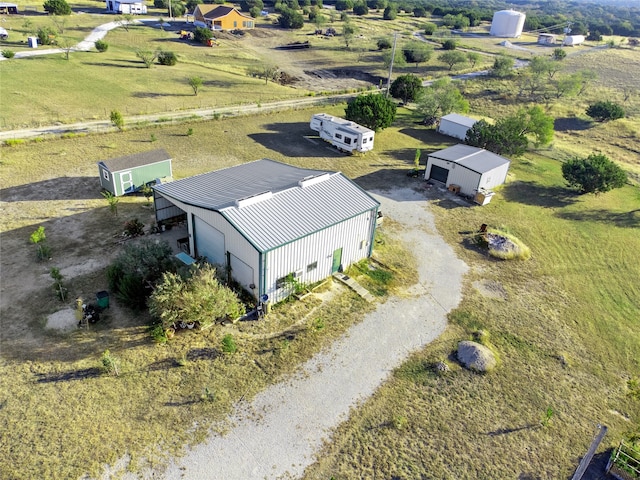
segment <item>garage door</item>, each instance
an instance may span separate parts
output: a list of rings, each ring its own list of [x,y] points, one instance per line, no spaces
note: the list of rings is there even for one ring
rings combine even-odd
[[[432,179],[446,184],[448,176],[449,170],[445,168],[440,167],[436,165],[432,165],[430,175],[430,179]]]
[[[253,269],[247,264],[231,253],[230,257],[231,273],[233,278],[248,291],[251,291],[250,285],[254,283],[253,274]]]
[[[225,248],[225,241],[224,234],[205,222],[197,216],[194,216],[195,244],[196,255],[205,257],[211,264],[226,265]]]

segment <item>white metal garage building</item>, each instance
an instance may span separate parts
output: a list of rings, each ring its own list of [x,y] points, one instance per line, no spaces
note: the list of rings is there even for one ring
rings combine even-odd
[[[205,257],[210,263],[229,268],[234,279],[257,298],[267,295],[269,303],[279,301],[289,294],[284,288],[284,278],[292,273],[299,282],[310,284],[322,280],[338,270],[371,255],[379,203],[341,173],[304,169],[265,159],[172,182],[154,187],[156,218],[159,224],[176,217],[186,217],[189,235],[189,252],[192,257]]]
[[[450,136],[461,140],[465,140],[467,131],[473,127],[477,120],[461,115],[454,113],[452,113],[441,117],[437,131],[442,134]]]
[[[451,185],[458,186],[461,194],[473,196],[481,189],[488,190],[504,183],[509,169],[510,160],[486,150],[468,145],[459,144],[448,148],[429,154],[425,174],[425,179],[441,182],[447,187]]]

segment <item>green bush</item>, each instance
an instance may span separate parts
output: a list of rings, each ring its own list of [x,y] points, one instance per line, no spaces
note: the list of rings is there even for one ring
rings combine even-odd
[[[378,50],[384,50],[391,49],[392,47],[392,43],[390,39],[384,38],[377,41],[377,46]]]
[[[108,349],[103,352],[101,359],[101,363],[105,373],[112,375],[117,376],[119,375],[119,369],[120,363],[118,359],[110,353]]]
[[[50,27],[41,27],[37,30],[36,34],[38,38],[38,43],[41,45],[49,45],[53,43],[56,35],[57,31]]]
[[[25,140],[23,139],[9,139],[4,141],[6,145],[11,147],[21,145],[25,143]]]
[[[222,342],[222,348],[223,352],[231,354],[235,353],[237,350],[237,345],[231,334],[226,334],[223,338],[221,344]]]
[[[108,43],[102,40],[97,40],[95,43],[96,50],[101,53],[106,52],[109,46]]]
[[[196,27],[194,31],[194,40],[199,43],[204,44],[206,44],[212,37],[213,39],[213,34],[211,30],[207,28],[201,27]]]
[[[586,111],[586,114],[598,122],[602,122],[619,119],[625,117],[625,111],[621,106],[613,102],[607,101],[599,101],[589,106]]]
[[[447,40],[442,43],[442,48],[445,50],[455,50],[457,46],[457,42],[456,42],[453,40]]]
[[[397,17],[397,10],[395,6],[390,5],[385,8],[383,15],[383,19],[386,20],[395,20]]]
[[[14,58],[15,54],[15,52],[11,50],[5,49],[6,50],[2,50],[2,56],[5,58],[9,59]]]
[[[64,0],[46,0],[43,5],[44,10],[50,14],[59,15],[71,15],[71,8],[69,4]]]
[[[437,25],[433,23],[429,22],[428,22],[424,24],[424,34],[430,36],[434,34],[437,29]]]
[[[158,54],[158,62],[162,65],[168,66],[172,66],[176,65],[177,61],[177,57],[175,53],[170,51],[163,51]]]
[[[624,170],[603,154],[592,154],[585,158],[574,158],[567,161],[562,165],[562,174],[568,185],[576,188],[582,193],[590,193],[599,194],[617,188],[621,188],[627,182],[627,175]]]

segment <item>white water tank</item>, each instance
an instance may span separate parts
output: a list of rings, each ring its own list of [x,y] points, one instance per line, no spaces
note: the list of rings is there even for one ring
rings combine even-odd
[[[568,46],[573,46],[578,45],[584,42],[586,38],[582,35],[571,35],[565,37],[563,43],[563,45]]]
[[[490,31],[490,35],[499,37],[514,38],[519,37],[522,33],[526,16],[524,13],[519,12],[512,10],[504,10],[494,13]]]

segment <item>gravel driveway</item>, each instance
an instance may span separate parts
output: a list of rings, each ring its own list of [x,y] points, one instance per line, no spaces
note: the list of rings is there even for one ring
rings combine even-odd
[[[367,399],[385,380],[393,369],[401,364],[410,353],[426,345],[442,333],[446,326],[446,314],[458,304],[461,298],[461,283],[467,267],[437,233],[424,195],[409,189],[400,189],[390,192],[374,192],[385,215],[407,227],[402,238],[415,249],[419,281],[412,291],[417,297],[407,299],[391,298],[351,329],[329,349],[315,356],[301,367],[298,374],[286,381],[272,386],[255,397],[252,402],[239,405],[232,418],[233,428],[225,435],[212,434],[206,442],[188,450],[185,456],[173,460],[164,472],[153,472],[152,478],[201,480],[208,479],[247,480],[256,479],[299,478],[321,448],[323,441],[329,439],[333,428],[348,418],[350,408]]]

